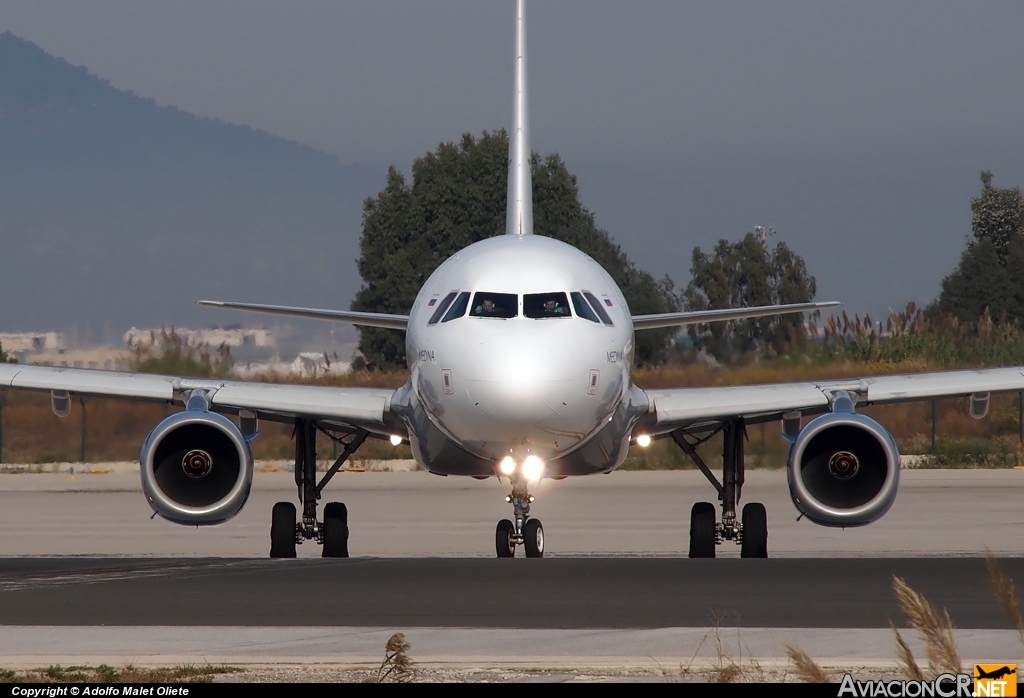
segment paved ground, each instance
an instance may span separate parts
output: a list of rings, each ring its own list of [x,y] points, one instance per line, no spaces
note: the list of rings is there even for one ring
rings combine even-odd
[[[985,562],[975,558],[858,559],[694,560],[683,558],[583,558],[524,560],[428,558],[321,560],[11,558],[0,560],[0,618],[5,625],[161,625],[413,627],[570,629],[721,627],[885,628],[903,618],[892,591],[893,575],[900,576],[934,603],[947,608],[956,628],[1013,628],[990,592]],[[1024,558],[1003,561],[1010,576],[1024,580]]]
[[[51,555],[208,556],[264,557],[269,551],[269,517],[274,501],[296,499],[291,473],[257,473],[254,491],[243,511],[234,520],[217,527],[187,528],[154,518],[140,491],[137,474],[67,475],[0,475],[0,556]],[[768,507],[771,557],[979,556],[986,547],[1002,556],[1024,556],[1024,470],[904,470],[900,494],[888,515],[871,526],[847,530],[823,528],[797,518],[782,471],[749,472],[743,501],[762,501]],[[351,552],[354,556],[401,557],[492,557],[495,521],[512,513],[503,499],[507,488],[496,482],[413,473],[341,473],[325,491],[325,500],[345,500],[350,512]],[[560,481],[544,481],[535,490],[534,514],[545,523],[547,556],[673,556],[686,554],[689,510],[694,501],[712,500],[713,491],[698,472],[617,473]],[[321,551],[314,545],[300,545],[299,556],[314,557]],[[723,544],[718,555],[738,557],[736,545]]]
[[[353,559],[267,561],[269,510],[274,502],[295,496],[290,473],[259,473],[248,506],[236,519],[220,527],[194,529],[151,519],[134,474],[0,475],[0,664],[6,667],[47,666],[54,663],[163,664],[205,662],[267,667],[233,678],[307,680],[353,678],[352,667],[378,665],[387,636],[404,631],[420,666],[450,680],[561,680],[609,676],[648,680],[708,678],[734,663],[753,679],[792,678],[784,646],[799,645],[828,667],[865,668],[862,679],[893,671],[894,646],[889,621],[905,624],[890,587],[897,573],[952,615],[964,660],[1018,661],[1024,648],[989,591],[982,554],[986,546],[1001,556],[1008,572],[1024,587],[1024,471],[904,471],[900,496],[890,514],[873,526],[843,531],[797,522],[782,472],[750,472],[744,499],[765,502],[769,511],[771,560],[686,560],[688,508],[712,492],[697,473],[623,473],[542,484],[534,511],[546,523],[548,559],[491,560],[494,521],[509,514],[498,482],[440,478],[420,473],[343,473],[330,498],[345,500],[351,511]],[[917,656],[927,656],[915,633],[905,632]],[[320,551],[307,543],[299,556],[313,559]],[[736,558],[736,548],[724,545],[721,556]]]

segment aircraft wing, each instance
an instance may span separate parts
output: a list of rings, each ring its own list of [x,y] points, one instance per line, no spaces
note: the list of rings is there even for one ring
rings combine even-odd
[[[753,422],[779,420],[785,412],[798,411],[807,414],[827,412],[834,393],[845,391],[855,398],[857,406],[964,396],[973,394],[1024,391],[1024,367],[916,373],[820,381],[754,385],[645,390],[650,405],[648,415],[641,420],[637,428],[653,435],[670,432],[676,428],[718,423],[733,418],[742,417]]]
[[[233,381],[210,378],[192,378],[86,369],[0,364],[0,388],[46,391],[66,391],[74,395],[128,398],[179,404],[184,404],[187,392],[196,389],[208,390],[212,411],[229,413],[250,410],[262,418],[277,421],[288,421],[301,416],[342,426],[359,427],[375,433],[405,433],[405,428],[389,418],[393,389],[276,384]]]
[[[376,327],[389,329],[406,330],[408,323],[408,316],[382,313],[374,313],[271,305],[201,300],[198,305],[253,312],[349,323],[356,325]]]
[[[632,316],[634,330],[653,329],[721,321],[726,321],[814,311],[839,306],[840,302],[815,302],[807,303],[736,308],[642,315]]]

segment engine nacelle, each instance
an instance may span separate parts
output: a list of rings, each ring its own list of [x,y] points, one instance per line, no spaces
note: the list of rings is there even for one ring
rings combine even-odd
[[[792,499],[797,509],[817,524],[838,527],[866,525],[878,519],[888,511],[895,499],[899,483],[900,458],[895,441],[881,425],[867,417],[853,413],[853,402],[845,397],[837,400],[832,413],[814,419],[801,430],[791,447],[788,462],[788,478]]]
[[[207,411],[206,396],[195,396],[190,399],[186,411],[170,416],[158,425],[147,438],[140,457],[142,487],[147,500],[155,512],[165,519],[185,525],[212,525],[229,520],[239,512],[250,494],[254,469],[251,448],[239,429],[227,417]]]

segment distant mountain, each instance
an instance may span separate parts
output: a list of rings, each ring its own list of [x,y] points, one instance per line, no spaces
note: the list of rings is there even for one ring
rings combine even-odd
[[[202,118],[134,96],[8,32],[0,35],[0,330],[65,328],[75,324],[120,331],[128,327],[166,323],[206,325],[239,321],[240,317],[195,306],[200,297],[347,308],[360,283],[356,269],[362,200],[384,186],[384,173],[340,164],[337,157],[248,127]]]

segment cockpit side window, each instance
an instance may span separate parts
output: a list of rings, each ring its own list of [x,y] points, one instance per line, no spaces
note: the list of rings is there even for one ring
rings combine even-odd
[[[439,321],[458,294],[458,291],[452,291],[444,297],[437,306],[437,308],[428,321],[428,325],[435,325]]]
[[[614,325],[613,324],[612,320],[602,305],[600,300],[594,296],[594,294],[589,291],[583,291],[584,295],[590,303],[594,311],[600,318],[603,324],[610,326]]]
[[[528,318],[536,319],[555,318],[566,318],[571,317],[567,297],[564,292],[553,292],[540,294],[526,294],[523,298],[523,314]]]
[[[464,316],[469,305],[470,291],[462,291],[449,310],[445,315],[441,322],[446,323]]]
[[[518,296],[514,294],[483,292],[477,292],[474,297],[470,317],[488,317],[505,319],[516,317],[518,313]]]
[[[572,300],[572,304],[577,316],[595,323],[601,323],[598,317],[583,297],[581,293],[576,291],[570,293]]]

